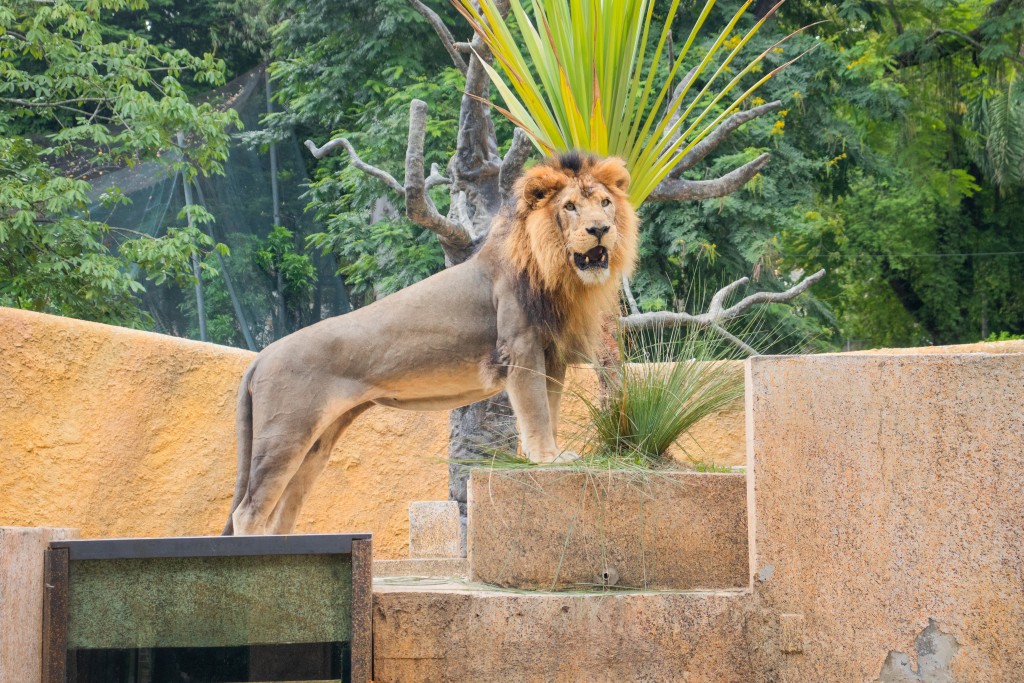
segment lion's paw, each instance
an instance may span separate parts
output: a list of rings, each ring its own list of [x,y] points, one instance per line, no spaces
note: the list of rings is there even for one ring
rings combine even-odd
[[[570,451],[562,451],[560,452],[547,454],[543,456],[529,459],[535,464],[567,464],[579,460],[580,456],[574,452]]]
[[[574,462],[580,459],[582,457],[575,452],[566,450],[558,454],[552,462],[554,464],[565,464]]]

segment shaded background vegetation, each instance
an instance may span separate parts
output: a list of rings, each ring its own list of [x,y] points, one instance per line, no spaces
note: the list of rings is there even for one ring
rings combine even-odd
[[[632,285],[642,310],[703,310],[710,292],[744,275],[755,289],[784,289],[801,274],[825,267],[829,275],[793,306],[770,307],[758,315],[755,346],[764,351],[958,343],[1024,332],[1024,295],[1016,277],[1024,268],[1024,100],[1020,82],[1024,12],[1022,0],[851,1],[833,3],[790,3],[756,36],[753,54],[800,27],[823,21],[794,39],[795,46],[769,58],[766,69],[817,43],[818,47],[761,89],[761,100],[783,100],[783,110],[741,129],[690,177],[713,177],[769,150],[772,164],[741,191],[723,199],[644,207],[640,267]],[[204,92],[269,63],[277,111],[241,132],[224,110],[174,109],[149,117],[161,134],[113,145],[88,120],[89,102],[80,114],[18,104],[26,98],[70,99],[59,80],[38,80],[47,58],[0,41],[2,68],[25,74],[0,87],[0,303],[137,326],[153,326],[139,287],[154,289],[154,277],[176,283],[182,317],[194,316],[188,258],[200,248],[214,342],[243,344],[217,269],[233,269],[258,314],[251,322],[261,346],[281,333],[390,293],[444,267],[435,237],[404,219],[402,208],[380,183],[351,168],[344,154],[317,161],[306,155],[306,218],[231,244],[230,265],[221,266],[210,241],[174,232],[156,257],[152,240],[141,243],[142,253],[114,249],[102,222],[81,214],[86,186],[57,187],[75,158],[89,163],[74,176],[83,183],[96,180],[96,147],[120,149],[121,165],[155,157],[182,126],[227,146],[226,135],[266,156],[270,143],[346,135],[367,161],[401,177],[410,99],[428,101],[427,162],[445,163],[453,152],[462,80],[430,28],[405,0],[368,3],[345,0],[155,0],[146,6],[110,1],[97,13],[80,12],[121,58],[142,54],[183,62],[171,91],[199,103]],[[0,14],[6,34],[16,33],[40,3],[18,0]],[[469,36],[461,20],[447,2],[431,2],[459,38]],[[214,157],[189,159],[196,175],[218,173],[224,160]],[[681,42],[696,10],[685,2],[675,32]],[[108,284],[81,269],[102,254]],[[10,208],[26,201],[26,186],[36,192],[31,217]],[[714,15],[722,23],[740,3],[723,0]],[[114,105],[131,94],[122,84],[108,94]],[[64,142],[73,123],[83,130],[76,144]],[[748,23],[772,5],[755,1]],[[154,93],[152,84],[138,81],[132,92]],[[116,120],[107,129],[128,136]],[[434,197],[444,212],[445,192]],[[55,230],[67,238],[53,246]],[[174,331],[195,335],[194,325]]]

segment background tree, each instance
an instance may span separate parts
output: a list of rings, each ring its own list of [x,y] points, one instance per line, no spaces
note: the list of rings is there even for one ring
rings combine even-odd
[[[198,83],[216,85],[223,81],[224,65],[210,56],[195,57],[182,50],[161,49],[136,36],[109,40],[98,17],[102,11],[144,7],[141,3],[122,0],[103,0],[85,5],[61,0],[45,3],[15,0],[0,9],[0,151],[0,304],[123,324],[144,324],[138,301],[144,275],[159,282],[171,277],[183,282],[193,278],[191,259],[214,245],[198,228],[175,229],[159,240],[137,235],[91,219],[86,211],[90,179],[110,169],[155,159],[168,150],[176,152],[162,158],[187,176],[218,171],[227,154],[228,128],[237,121],[232,112],[190,103],[179,78],[184,75]],[[184,150],[175,141],[180,131],[195,143]],[[104,199],[112,204],[126,199],[114,190]]]
[[[1020,172],[1024,158],[1024,103],[1017,80],[1023,64],[1024,4],[1016,0],[981,2],[921,0],[905,2],[848,2],[804,7],[797,20],[828,18],[826,46],[797,68],[814,65],[813,74],[799,73],[805,84],[789,83],[801,96],[792,102],[780,142],[817,166],[791,217],[778,235],[778,261],[783,269],[828,267],[832,274],[815,293],[835,316],[838,335],[856,346],[902,346],[976,341],[998,331],[1020,332],[1024,327],[1024,300],[1012,274],[1024,266],[1024,234],[1019,221],[1024,195]],[[828,151],[824,158],[813,153],[814,146]]]

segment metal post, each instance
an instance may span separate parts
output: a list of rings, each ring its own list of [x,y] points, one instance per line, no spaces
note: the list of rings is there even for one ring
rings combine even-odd
[[[197,254],[193,254],[191,259],[192,263],[193,274],[196,280],[195,291],[201,341],[207,341],[207,333],[205,307],[205,300],[202,287],[200,263]],[[187,221],[190,228],[195,227],[192,213],[193,201],[190,184],[185,171],[181,173],[185,198]],[[180,130],[177,134],[177,142],[183,150],[186,142],[183,134]]]
[[[281,226],[280,205],[278,177],[278,162],[275,142],[271,141],[269,146],[273,215],[273,226]],[[278,304],[278,321],[280,329],[275,336],[280,338],[286,335],[286,316],[283,277],[279,270],[276,279],[276,284]],[[264,72],[266,97],[266,110],[268,114],[273,113],[272,94],[272,87],[269,72],[266,68]]]
[[[255,342],[253,338],[247,321],[244,315],[240,301],[236,293],[223,256],[219,251],[215,251],[220,269],[220,273],[227,289],[237,319],[244,339],[249,350],[253,351],[257,350]],[[199,197],[200,202],[205,206],[206,204],[201,187],[197,184],[195,188]],[[213,229],[210,229],[210,236],[217,239]]]

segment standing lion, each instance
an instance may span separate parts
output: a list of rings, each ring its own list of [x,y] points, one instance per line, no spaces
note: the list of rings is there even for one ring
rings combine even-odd
[[[336,440],[358,415],[375,405],[416,410],[447,410],[486,399],[506,389],[518,421],[523,451],[532,462],[570,461],[577,456],[560,450],[556,442],[559,403],[567,360],[592,356],[598,346],[602,321],[617,306],[620,278],[631,273],[637,257],[638,220],[627,195],[629,175],[622,160],[569,153],[540,163],[524,174],[515,187],[515,205],[507,207],[474,257],[372,304],[306,328],[268,346],[249,365],[240,385],[237,413],[238,471],[233,502],[224,534],[290,533],[314,480],[322,473]]]

